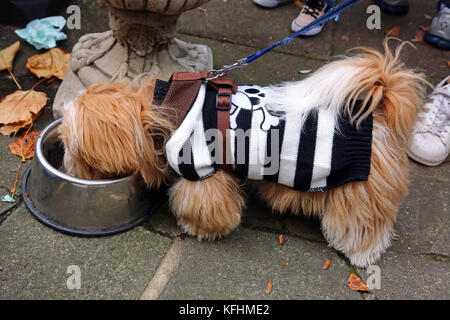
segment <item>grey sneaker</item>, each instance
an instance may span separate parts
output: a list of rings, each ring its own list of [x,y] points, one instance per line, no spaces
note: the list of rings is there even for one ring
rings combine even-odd
[[[260,6],[267,8],[273,8],[281,4],[291,1],[292,0],[253,0],[254,3]]]
[[[408,13],[409,9],[409,5],[408,0],[375,0],[375,4],[379,6],[382,11],[390,14],[399,15],[405,15]]]
[[[450,49],[450,8],[448,7],[439,0],[438,7],[438,12],[433,19],[429,30],[424,34],[424,40],[436,47],[444,49]]]
[[[407,152],[409,157],[427,166],[436,166],[442,163],[448,157],[450,148],[450,75],[435,87],[436,88],[430,96],[428,102],[424,104],[423,111],[419,114],[419,118],[415,126]]]

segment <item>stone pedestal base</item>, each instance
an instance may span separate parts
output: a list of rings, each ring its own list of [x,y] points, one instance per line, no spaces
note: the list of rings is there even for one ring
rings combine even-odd
[[[163,80],[168,80],[173,72],[185,71],[196,72],[213,69],[213,57],[211,49],[204,45],[191,44],[178,39],[172,38],[165,43],[155,44],[151,53],[144,56],[139,56],[131,49],[127,43],[120,43],[111,31],[101,33],[88,34],[80,38],[78,42],[73,48],[70,68],[57,92],[53,106],[53,112],[55,119],[61,117],[63,105],[69,103],[82,91],[91,84],[110,81],[124,81],[131,80],[138,75],[146,72],[157,76]]]

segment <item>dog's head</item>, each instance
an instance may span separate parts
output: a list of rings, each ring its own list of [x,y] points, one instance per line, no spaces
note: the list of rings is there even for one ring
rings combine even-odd
[[[60,135],[65,147],[64,166],[67,173],[82,179],[105,179],[126,176],[136,173],[140,174],[148,187],[159,187],[165,180],[168,174],[168,165],[164,158],[164,151],[163,147],[172,130],[172,125],[163,112],[152,104],[154,85],[154,79],[147,77],[142,79],[141,84],[129,83],[106,83],[92,85],[74,101],[65,107],[62,123],[60,127]]]

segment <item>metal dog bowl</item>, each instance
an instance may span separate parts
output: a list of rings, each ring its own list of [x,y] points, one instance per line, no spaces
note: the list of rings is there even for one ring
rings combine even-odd
[[[59,119],[47,126],[42,132],[37,140],[34,161],[25,172],[22,184],[22,194],[28,208],[38,220],[56,230],[70,234],[86,236],[103,236],[121,232],[133,228],[146,220],[160,205],[164,196],[164,191],[148,191],[138,176],[131,176],[118,179],[104,180],[85,180],[72,177],[58,170],[62,163],[63,155],[63,146],[58,137],[58,127],[63,120]]]

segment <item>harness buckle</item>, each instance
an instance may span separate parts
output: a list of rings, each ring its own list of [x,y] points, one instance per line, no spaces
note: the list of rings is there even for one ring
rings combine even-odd
[[[227,111],[231,109],[231,101],[232,93],[224,92],[218,92],[216,96],[216,109],[222,111]],[[228,106],[219,106],[218,101],[219,103],[219,98],[220,96],[224,96],[229,98],[227,99],[229,102]]]

